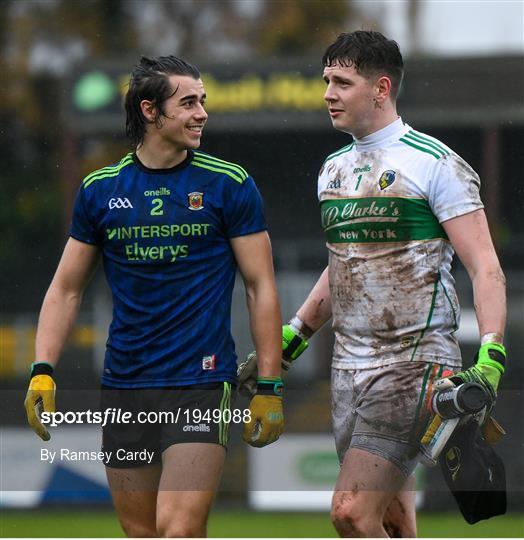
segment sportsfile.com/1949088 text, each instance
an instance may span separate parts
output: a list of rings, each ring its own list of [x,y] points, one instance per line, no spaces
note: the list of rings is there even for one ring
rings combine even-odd
[[[40,416],[42,423],[51,427],[56,427],[62,424],[95,424],[103,426],[110,424],[170,424],[182,422],[187,424],[194,423],[240,423],[249,422],[251,418],[251,413],[249,409],[185,409],[179,408],[173,411],[141,411],[136,414],[130,411],[125,411],[120,408],[108,408],[102,411],[92,411],[42,412]]]

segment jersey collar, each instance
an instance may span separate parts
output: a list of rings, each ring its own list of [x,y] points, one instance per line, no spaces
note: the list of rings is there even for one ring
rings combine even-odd
[[[170,168],[162,169],[155,169],[146,167],[139,159],[135,153],[133,153],[132,157],[135,164],[140,170],[146,173],[160,175],[171,174],[184,168],[189,165],[189,164],[193,158],[193,154],[192,150],[188,149],[186,158],[178,164]]]
[[[402,120],[399,116],[399,118],[385,127],[377,131],[359,139],[355,139],[357,151],[368,151],[376,149],[376,148],[385,146],[390,142],[397,139],[409,130],[409,128]]]

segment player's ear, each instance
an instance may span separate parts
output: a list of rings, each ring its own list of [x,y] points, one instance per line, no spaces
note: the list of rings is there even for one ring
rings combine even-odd
[[[142,114],[147,121],[151,123],[155,122],[157,118],[157,112],[156,108],[155,103],[149,100],[142,100],[140,103],[140,107]]]
[[[386,76],[382,76],[377,79],[375,86],[375,96],[374,100],[378,103],[383,103],[386,99],[390,97],[392,84],[390,78]]]

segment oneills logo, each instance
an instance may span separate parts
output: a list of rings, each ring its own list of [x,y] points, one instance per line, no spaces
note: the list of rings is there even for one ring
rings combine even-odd
[[[392,170],[388,170],[383,172],[379,180],[379,186],[381,190],[383,190],[390,186],[395,180],[396,176],[396,172]]]
[[[188,194],[188,200],[189,206],[187,207],[191,210],[200,210],[204,208],[203,203],[203,193],[201,192],[192,192]]]

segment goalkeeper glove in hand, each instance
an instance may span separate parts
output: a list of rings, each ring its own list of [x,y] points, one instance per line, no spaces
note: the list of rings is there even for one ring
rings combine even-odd
[[[295,360],[306,350],[309,345],[307,338],[301,331],[292,324],[283,325],[282,332],[282,368],[287,371],[291,367],[291,363]]]
[[[291,367],[291,363],[305,351],[309,345],[306,336],[292,324],[283,325],[282,332],[282,359],[281,366],[283,370],[287,371]],[[256,393],[257,379],[258,371],[256,350],[247,355],[246,360],[238,366],[237,372],[238,380],[238,391],[247,397],[253,397]]]
[[[49,433],[45,426],[41,423],[40,416],[40,412],[55,412],[55,394],[56,386],[52,377],[53,367],[49,364],[45,362],[36,362],[32,364],[29,386],[24,403],[28,422],[31,427],[42,440],[47,441],[51,438]]]
[[[246,360],[238,366],[237,370],[238,384],[238,391],[243,395],[250,398],[256,394],[257,388],[257,377],[258,373],[257,358],[257,354],[255,350],[247,355]]]
[[[283,383],[279,377],[258,378],[257,383],[256,394],[252,399],[249,406],[250,414],[250,420],[244,424],[243,433],[243,440],[254,447],[263,447],[276,441],[282,433],[284,428],[284,420],[282,402]]]
[[[487,391],[493,403],[496,398],[498,385],[501,377],[505,369],[506,351],[503,345],[498,343],[484,343],[480,348],[475,357],[476,362],[475,365],[466,370],[436,382],[435,389],[439,391],[468,382],[472,382],[480,384]]]

